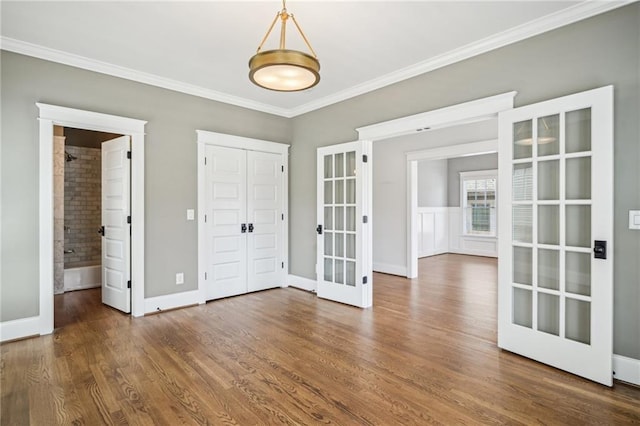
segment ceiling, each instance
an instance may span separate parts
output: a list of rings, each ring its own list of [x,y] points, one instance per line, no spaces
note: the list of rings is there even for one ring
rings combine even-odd
[[[292,117],[390,84],[620,6],[630,2],[556,1],[329,1],[288,0],[287,9],[295,15],[321,62],[321,80],[318,86],[304,92],[284,93],[269,91],[253,85],[248,78],[248,62],[281,6],[279,1],[123,2],[119,1],[61,2],[51,1],[39,2],[2,0],[1,5],[1,25],[2,49],[38,57],[287,117]],[[287,47],[307,51],[292,25],[288,28]],[[274,30],[263,50],[276,48],[278,30]]]

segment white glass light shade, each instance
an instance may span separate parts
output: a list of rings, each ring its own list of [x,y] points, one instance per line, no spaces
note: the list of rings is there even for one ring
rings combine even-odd
[[[319,73],[320,65],[316,58],[301,52],[293,50],[280,49],[262,52],[258,53],[251,58],[249,62],[250,71],[249,76],[250,80],[255,84],[264,88],[277,91],[298,91],[310,88],[318,84],[320,77]]]

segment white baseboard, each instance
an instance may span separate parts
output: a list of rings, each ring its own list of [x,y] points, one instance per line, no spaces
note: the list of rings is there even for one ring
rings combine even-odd
[[[2,322],[0,324],[0,342],[40,335],[40,316],[36,316],[32,317],[14,320]]]
[[[317,282],[314,280],[290,274],[288,277],[288,285],[292,287],[298,288],[303,290],[315,292],[317,289]]]
[[[613,362],[614,378],[625,382],[640,386],[640,360],[613,354]]]
[[[199,290],[198,290],[184,292],[148,298],[144,299],[144,313],[146,314],[158,312],[165,310],[180,308],[181,307],[204,303]]]
[[[75,291],[101,287],[101,283],[95,283],[93,284],[89,284],[73,286],[66,287],[64,288],[64,292]]]
[[[399,265],[388,264],[375,262],[373,264],[373,271],[378,272],[406,277],[407,275],[407,270],[406,265],[401,266]]]

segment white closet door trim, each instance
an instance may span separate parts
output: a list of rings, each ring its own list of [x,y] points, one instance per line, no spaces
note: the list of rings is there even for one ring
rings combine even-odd
[[[281,143],[201,130],[196,130],[197,140],[197,175],[198,181],[197,185],[198,203],[198,229],[204,229],[205,201],[205,145],[212,145],[280,154],[282,155],[282,162],[284,170],[282,174],[282,211],[284,215],[281,251],[281,257],[285,264],[283,276],[287,275],[289,270],[288,253],[288,245],[289,241],[288,234],[288,152],[290,145]],[[206,234],[198,231],[198,285],[199,303],[206,303],[206,282],[205,278],[206,264]],[[283,287],[289,286],[285,278]]]

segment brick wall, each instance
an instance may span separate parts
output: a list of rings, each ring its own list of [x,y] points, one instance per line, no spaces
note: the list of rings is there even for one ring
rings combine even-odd
[[[64,183],[64,224],[66,228],[64,243],[65,252],[71,249],[76,252],[64,254],[65,262],[65,268],[90,264],[99,264],[101,260],[101,237],[98,233],[101,223],[101,149],[66,146],[65,151],[76,157],[76,160],[65,162]]]

